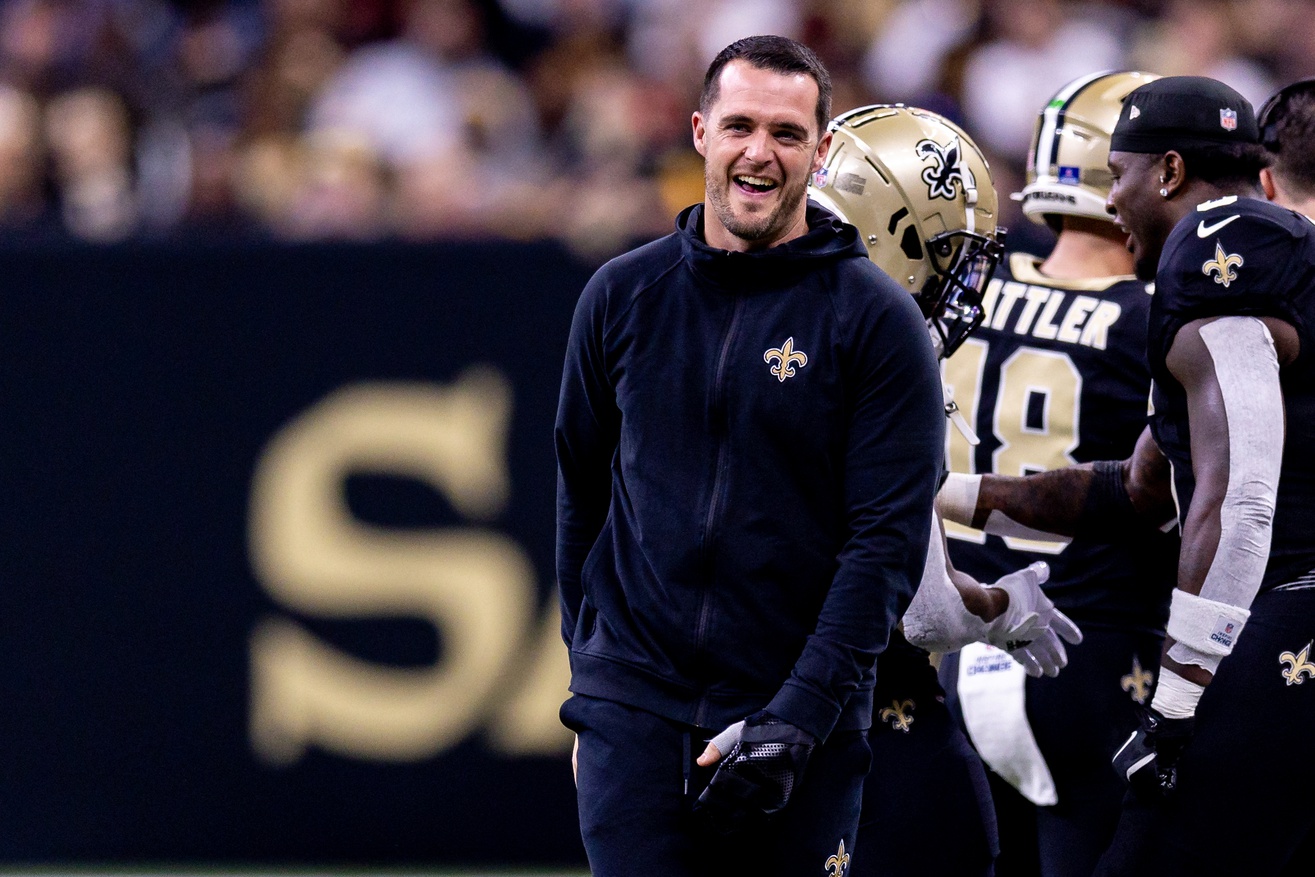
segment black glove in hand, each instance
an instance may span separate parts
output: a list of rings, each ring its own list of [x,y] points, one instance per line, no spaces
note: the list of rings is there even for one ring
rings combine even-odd
[[[812,735],[766,712],[760,712],[746,719],[739,742],[722,758],[713,777],[696,802],[695,809],[715,828],[723,832],[733,831],[785,808],[801,779],[809,757],[815,745]]]
[[[1194,731],[1195,718],[1170,719],[1163,716],[1153,709],[1145,709],[1142,713],[1139,727],[1116,753],[1113,759],[1114,769],[1139,797],[1162,798],[1172,794],[1177,784],[1177,764]]]

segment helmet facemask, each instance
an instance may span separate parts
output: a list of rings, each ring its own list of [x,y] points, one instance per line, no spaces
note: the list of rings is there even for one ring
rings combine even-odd
[[[968,231],[958,230],[941,233],[928,240],[928,249],[935,268],[928,276],[921,291],[915,297],[927,321],[938,356],[942,359],[953,354],[984,319],[983,301],[986,288],[1004,253],[1002,228],[994,238]]]

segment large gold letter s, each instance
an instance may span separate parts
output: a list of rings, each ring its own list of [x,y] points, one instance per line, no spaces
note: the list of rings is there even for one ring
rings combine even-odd
[[[271,616],[258,625],[251,640],[251,737],[257,753],[273,764],[296,760],[310,744],[345,755],[376,760],[423,759],[460,740],[498,708],[490,695],[506,684],[521,642],[529,632],[536,599],[534,571],[522,548],[506,537],[487,528],[469,527],[404,531],[371,526],[353,517],[344,500],[343,482],[350,472],[387,472],[412,476],[433,485],[468,519],[489,520],[503,508],[509,493],[506,446],[511,406],[510,387],[498,371],[484,368],[469,370],[448,388],[426,384],[365,384],[341,388],[289,424],[272,439],[258,463],[253,482],[250,520],[251,558],[257,576],[278,603],[293,610],[323,618],[413,616],[429,620],[442,633],[443,651],[434,667],[389,667],[364,661],[327,644],[290,619]]]

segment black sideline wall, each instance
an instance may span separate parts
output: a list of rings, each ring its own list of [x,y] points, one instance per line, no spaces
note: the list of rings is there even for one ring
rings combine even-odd
[[[472,865],[582,865],[569,766],[569,735],[556,720],[567,676],[552,582],[554,488],[552,423],[570,313],[589,271],[550,245],[487,244],[430,246],[156,246],[0,251],[0,484],[0,865],[106,863]]]

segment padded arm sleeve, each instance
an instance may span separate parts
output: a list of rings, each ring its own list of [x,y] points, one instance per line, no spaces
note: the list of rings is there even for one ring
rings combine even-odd
[[[1226,317],[1201,326],[1199,332],[1213,363],[1226,417],[1229,448],[1227,486],[1219,512],[1220,528],[1218,544],[1198,595],[1176,594],[1167,630],[1177,641],[1168,655],[1181,663],[1201,666],[1213,673],[1221,659],[1231,651],[1262,580],[1268,558],[1284,439],[1284,408],[1279,379],[1279,365],[1272,337],[1262,321],[1253,317]]]
[[[938,521],[933,515],[927,557],[922,578],[912,601],[903,617],[903,631],[909,642],[929,651],[944,652],[955,651],[970,643],[985,640],[988,626],[982,619],[968,611],[958,590],[949,576],[944,549],[944,541]]]

